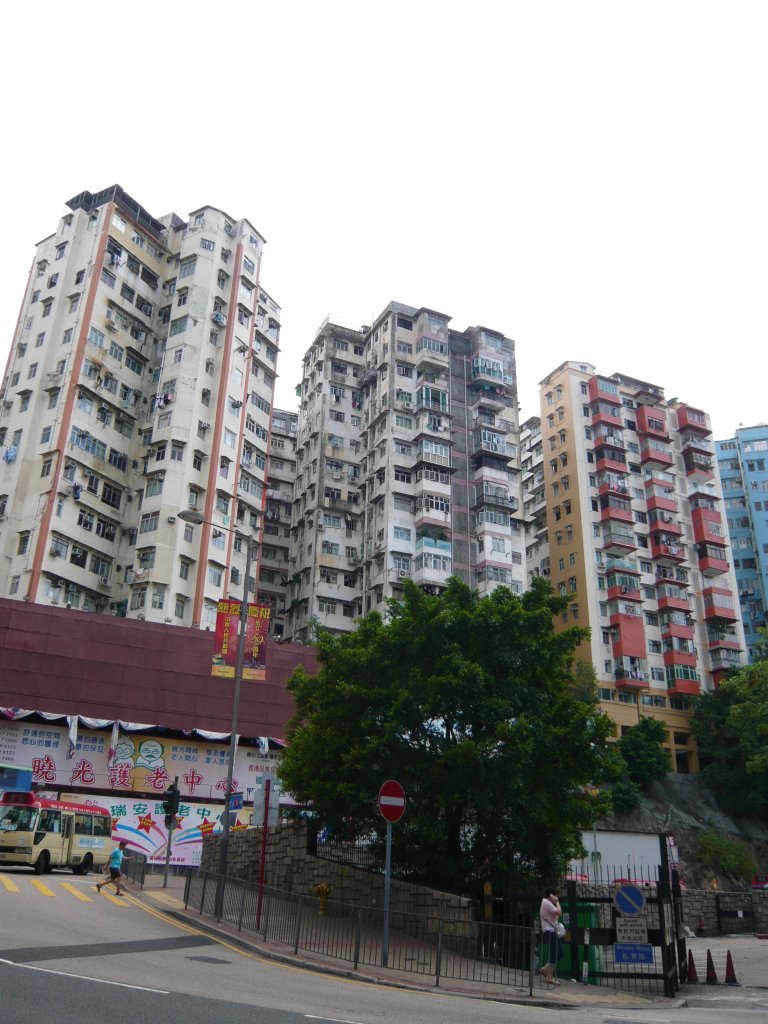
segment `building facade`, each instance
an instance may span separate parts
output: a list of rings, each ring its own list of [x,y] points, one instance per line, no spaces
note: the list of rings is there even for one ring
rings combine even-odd
[[[502,334],[480,327],[454,332],[445,313],[391,302],[371,325],[356,330],[325,322],[303,361],[294,511],[291,589],[286,635],[308,642],[314,622],[338,632],[353,630],[354,619],[401,595],[407,577],[434,594],[442,590],[453,574],[485,594],[502,583],[521,593],[524,588],[524,534],[519,486],[518,430],[514,343]]]
[[[717,442],[717,457],[722,484],[729,536],[731,544],[749,661],[753,662],[758,656],[757,646],[761,638],[757,630],[766,626],[766,617],[768,590],[768,425],[760,424],[756,426],[738,429],[734,438]]]
[[[275,408],[272,415],[265,512],[259,568],[258,602],[271,607],[270,635],[281,639],[284,634],[288,592],[291,572],[290,552],[293,494],[296,475],[296,447],[298,432],[298,412]]]
[[[72,199],[55,232],[37,246],[2,387],[0,411],[0,591],[10,598],[188,626],[213,627],[219,598],[242,595],[246,536],[260,537],[265,503],[266,467],[279,336],[279,309],[259,284],[264,239],[251,224],[208,206],[192,212],[186,221],[171,213],[158,221],[117,185],[94,195],[86,191]],[[181,520],[179,512],[196,514],[200,525]],[[255,569],[247,589],[255,594]]]
[[[564,623],[591,627],[591,637],[581,655],[596,668],[602,705],[621,727],[631,727],[645,714],[665,722],[673,767],[679,771],[697,770],[697,757],[689,726],[692,697],[713,687],[743,659],[744,641],[732,564],[708,416],[700,410],[680,402],[667,402],[660,387],[619,374],[605,377],[587,363],[565,362],[541,383],[541,430],[551,578],[555,589],[572,599]]]

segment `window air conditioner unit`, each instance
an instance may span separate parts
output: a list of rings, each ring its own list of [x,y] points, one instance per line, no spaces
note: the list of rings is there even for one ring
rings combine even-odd
[[[401,568],[398,572],[398,577],[401,579],[407,578],[409,574],[406,570],[402,569]]]
[[[323,530],[324,530],[324,525],[322,522],[318,522],[317,527],[318,531]]]
[[[177,517],[173,515],[169,515],[167,518],[168,523],[175,523]]]
[[[49,554],[53,557],[59,557],[59,551],[56,547],[51,547]]]
[[[102,576],[99,580],[99,584],[104,587],[108,587],[110,584],[110,577],[106,576]]]

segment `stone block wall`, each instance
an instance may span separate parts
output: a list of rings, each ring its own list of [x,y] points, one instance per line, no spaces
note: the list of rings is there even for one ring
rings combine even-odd
[[[382,908],[384,898],[384,876],[308,854],[308,831],[306,822],[300,821],[276,826],[267,832],[265,867],[265,884],[273,888],[313,897],[315,886],[324,883],[330,886],[329,900],[369,908]],[[392,878],[389,911],[403,915],[397,925],[400,929],[417,933],[436,931],[438,920],[450,921],[452,934],[473,934],[474,923],[472,902],[464,898]],[[262,827],[256,827],[230,832],[227,875],[258,882],[262,842]],[[217,837],[204,837],[201,870],[214,872],[218,870],[219,845]]]

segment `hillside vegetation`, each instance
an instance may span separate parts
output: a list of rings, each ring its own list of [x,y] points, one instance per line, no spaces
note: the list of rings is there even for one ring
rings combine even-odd
[[[669,774],[662,780],[652,783],[642,798],[640,806],[632,815],[611,817],[600,826],[611,829],[672,832],[680,853],[680,874],[689,889],[715,889],[729,891],[748,888],[754,871],[768,872],[768,823],[756,818],[734,817],[723,810],[702,776]]]

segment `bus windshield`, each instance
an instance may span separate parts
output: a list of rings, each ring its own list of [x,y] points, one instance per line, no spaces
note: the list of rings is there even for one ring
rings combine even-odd
[[[34,831],[34,824],[38,814],[38,809],[34,808],[16,805],[0,806],[0,831]]]

